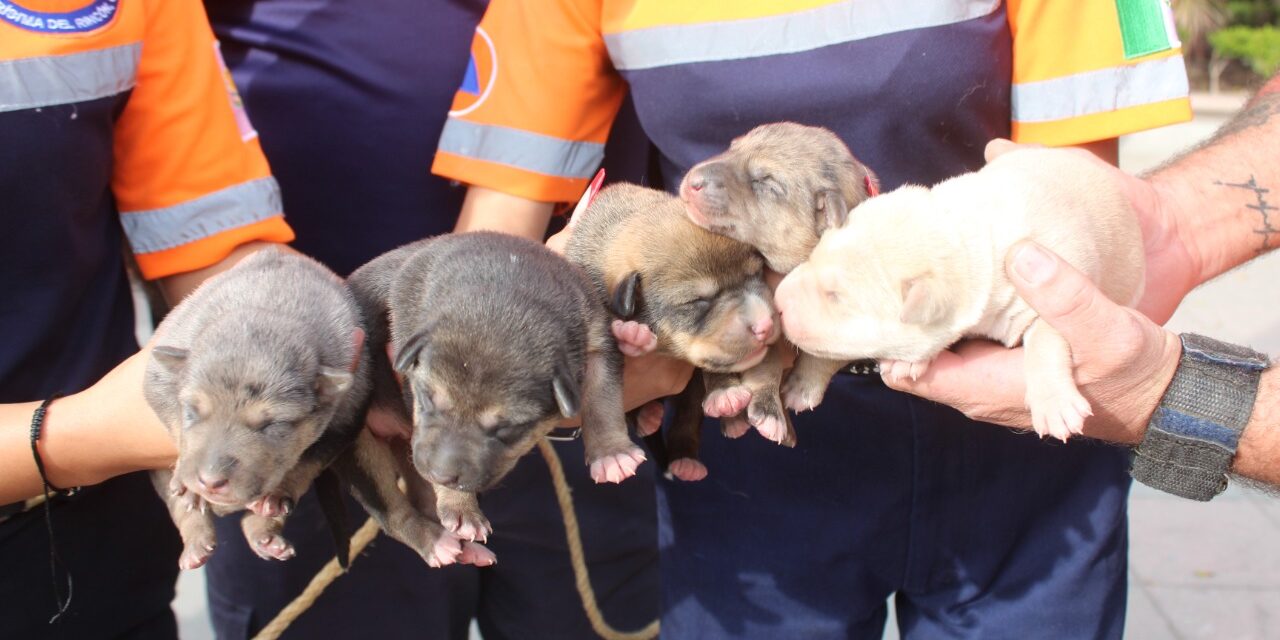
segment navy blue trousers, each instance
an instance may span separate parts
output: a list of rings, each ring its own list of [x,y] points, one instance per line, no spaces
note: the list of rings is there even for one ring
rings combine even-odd
[[[895,592],[899,626],[905,638],[1121,638],[1126,600],[1127,496],[1126,451],[1096,442],[1048,443],[1028,434],[971,422],[951,409],[887,389],[877,377],[840,374],[817,410],[796,418],[799,446],[789,451],[751,433],[736,441],[708,431],[701,442],[709,477],[699,483],[659,480],[658,495],[663,591],[663,638],[782,638],[881,638],[888,600]]]
[[[370,546],[289,629],[284,638],[337,640],[347,638],[466,639],[469,622],[475,616],[486,639],[594,639],[575,587],[566,546],[564,528],[545,462],[536,450],[523,458],[498,488],[481,495],[481,507],[496,529],[486,545],[498,555],[498,565],[481,569],[459,566],[433,569],[405,546],[381,534]],[[659,581],[652,466],[644,464],[638,476],[618,485],[595,485],[587,474],[581,440],[555,443],[576,503],[594,589],[607,620],[619,629],[639,629],[657,617]],[[298,550],[298,556],[284,563],[261,560],[250,551],[240,531],[238,515],[218,521],[219,546],[207,567],[208,600],[216,633],[222,639],[250,638],[301,591],[323,564],[333,557],[333,545],[312,494],[306,495],[288,521],[284,532]],[[353,502],[347,506],[352,530],[364,521],[364,512]]]

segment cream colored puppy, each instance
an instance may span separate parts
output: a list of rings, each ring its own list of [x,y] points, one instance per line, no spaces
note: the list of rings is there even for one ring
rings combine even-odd
[[[1075,387],[1070,350],[1063,338],[1018,297],[1003,268],[1006,252],[1018,241],[1027,237],[1044,245],[1090,277],[1111,300],[1130,306],[1140,298],[1144,274],[1144,257],[1140,227],[1126,199],[1104,169],[1076,153],[1049,149],[1024,149],[1004,154],[979,171],[952,178],[932,188],[908,185],[869,200],[851,211],[847,225],[826,232],[807,261],[787,275],[775,294],[786,336],[802,350],[830,359],[879,359],[886,375],[919,377],[938,353],[962,338],[990,338],[1010,347],[1025,343],[1026,398],[1036,432],[1064,440],[1081,432],[1084,419],[1092,414],[1090,406]]]

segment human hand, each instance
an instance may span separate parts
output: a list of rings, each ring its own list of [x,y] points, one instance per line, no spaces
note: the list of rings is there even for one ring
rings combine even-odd
[[[1138,310],[1160,324],[1167,322],[1187,293],[1199,284],[1197,275],[1200,271],[1198,261],[1180,235],[1176,219],[1162,203],[1161,193],[1148,181],[1123,172],[1086,151],[1079,149],[1061,149],[1062,153],[1082,154],[1099,165],[1107,168],[1135,211],[1142,231],[1146,261],[1144,294],[1137,306]],[[985,157],[988,162],[1003,154],[1025,146],[1003,139],[994,139],[985,147]]]
[[[1118,443],[1135,444],[1140,441],[1150,417],[1176,369],[1181,351],[1179,338],[1136,311],[1111,302],[1084,275],[1047,250],[1028,240],[1015,245],[1006,257],[1006,272],[1022,297],[1040,316],[1063,335],[1071,348],[1075,380],[1083,396],[1091,402],[1095,414],[1084,424],[1084,435]],[[971,342],[940,355],[919,379],[884,380],[888,386],[953,406],[971,418],[1025,429],[1031,422],[1024,402],[1023,349],[1006,349],[992,343]]]

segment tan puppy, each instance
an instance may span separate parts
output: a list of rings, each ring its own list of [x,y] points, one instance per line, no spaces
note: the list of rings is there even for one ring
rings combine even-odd
[[[1145,269],[1141,233],[1133,210],[1108,174],[1088,158],[1059,150],[1025,149],[1003,154],[980,171],[953,178],[934,187],[906,186],[859,205],[845,226],[824,235],[807,262],[790,273],[775,292],[786,335],[801,349],[829,358],[879,358],[887,376],[920,376],[938,353],[963,337],[990,338],[1010,347],[1025,343],[1027,397],[1036,432],[1064,439],[1079,433],[1091,407],[1074,386],[1070,349],[1062,337],[1018,297],[1003,268],[1006,253],[1019,239],[1030,238],[1045,246],[1090,277],[1111,300],[1130,306],[1140,298]]]
[[[690,219],[699,226],[757,247],[772,270],[784,275],[806,260],[824,231],[844,225],[849,210],[878,192],[878,182],[873,172],[855,157],[841,139],[829,129],[790,122],[764,124],[733,140],[726,151],[693,167],[681,182],[680,193]],[[796,412],[813,409],[820,403],[833,376],[849,362],[817,358],[810,354],[799,354],[781,390],[785,405]],[[748,395],[732,387],[710,394],[705,407],[709,415],[732,415],[750,400]],[[790,348],[780,343],[774,350]]]

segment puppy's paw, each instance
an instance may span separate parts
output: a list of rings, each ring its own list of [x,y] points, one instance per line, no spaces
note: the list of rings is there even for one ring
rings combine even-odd
[[[824,396],[829,380],[821,380],[817,381],[808,379],[802,376],[790,375],[782,387],[782,395],[785,407],[797,413],[813,409],[820,404]]]
[[[882,376],[890,381],[899,382],[905,379],[917,380],[926,373],[932,360],[912,362],[897,360],[881,360],[879,363]]]
[[[725,417],[737,415],[747,408],[752,399],[752,391],[744,385],[737,385],[713,390],[706,395],[703,402],[703,410],[705,415],[709,417]]]
[[[294,504],[292,499],[283,495],[269,494],[258,498],[246,504],[247,509],[257,515],[265,517],[272,517],[288,515],[294,509]]]
[[[635,420],[636,426],[636,432],[640,437],[644,437],[654,434],[660,429],[664,415],[664,408],[662,403],[657,401],[652,401],[642,406],[637,412]]]
[[[747,433],[753,427],[747,419],[747,413],[744,411],[734,415],[726,417],[721,419],[721,427],[722,433],[726,438],[736,439],[741,437]]]
[[[624,321],[615,319],[611,324],[611,330],[618,344],[619,349],[625,356],[636,357],[643,356],[655,350],[657,346],[657,337],[647,325],[633,321]]]
[[[1032,426],[1040,437],[1053,437],[1065,442],[1074,435],[1082,435],[1084,421],[1093,415],[1090,403],[1072,386],[1065,386],[1055,391],[1045,390],[1039,393],[1028,391],[1027,403],[1032,415]]]
[[[707,469],[703,463],[696,459],[692,458],[681,458],[671,462],[667,470],[673,477],[683,481],[699,481],[704,479],[707,475]]]
[[[634,475],[637,468],[646,458],[641,449],[628,442],[626,449],[621,452],[601,456],[592,460],[589,464],[591,477],[597,483],[619,483],[625,479]]]
[[[255,554],[265,560],[278,560],[282,561],[290,559],[296,556],[296,551],[289,541],[281,535],[273,533],[266,533],[250,540],[250,545]]]
[[[437,504],[437,511],[442,525],[450,532],[462,539],[473,543],[477,541],[484,542],[492,531],[491,524],[483,514],[477,509],[466,509],[451,505]]]
[[[462,557],[464,542],[456,535],[443,530],[438,537],[431,544],[423,555],[428,565],[434,568],[441,567],[456,563]]]
[[[796,443],[796,434],[788,416],[786,415],[776,391],[771,394],[757,392],[747,410],[747,420],[762,436],[778,444],[789,447],[794,447]]]
[[[491,566],[497,563],[496,554],[483,545],[473,542],[463,542],[461,552],[457,559],[457,563],[472,565],[479,567],[484,567]]]
[[[208,534],[199,536],[190,540],[184,540],[184,548],[178,563],[181,570],[189,570],[198,568],[204,565],[211,556],[217,545],[216,536],[210,531]]]

